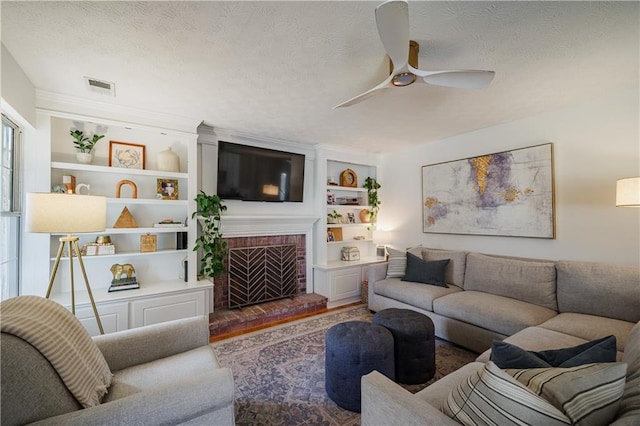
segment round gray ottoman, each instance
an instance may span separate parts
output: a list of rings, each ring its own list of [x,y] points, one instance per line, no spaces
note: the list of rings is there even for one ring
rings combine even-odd
[[[411,310],[391,308],[378,311],[373,318],[373,322],[387,328],[392,334],[394,338],[394,346],[396,381],[405,384],[416,384],[425,383],[435,375],[435,349],[434,326],[432,320],[427,316]]]
[[[326,344],[325,357],[325,388],[329,397],[341,407],[351,411],[361,412],[361,377],[375,370],[394,380],[394,347],[392,334],[384,327],[364,321],[350,321],[333,325],[327,332],[325,340]]]

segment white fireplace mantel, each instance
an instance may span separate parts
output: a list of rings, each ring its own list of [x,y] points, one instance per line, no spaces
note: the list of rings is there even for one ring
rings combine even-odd
[[[266,236],[305,234],[310,241],[314,223],[321,218],[317,216],[303,216],[299,215],[293,216],[223,216],[221,218],[221,230],[224,237]]]

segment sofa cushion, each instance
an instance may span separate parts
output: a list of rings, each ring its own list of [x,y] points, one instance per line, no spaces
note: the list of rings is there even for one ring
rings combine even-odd
[[[587,340],[594,340],[609,335],[614,335],[616,338],[618,351],[623,352],[625,348],[627,337],[635,323],[628,322],[609,318],[590,315],[571,313],[562,313],[541,324],[540,327],[571,335]]]
[[[103,402],[108,402],[120,399],[142,391],[153,389],[169,387],[174,383],[178,382],[189,376],[198,376],[204,371],[221,368],[211,346],[207,345],[182,353],[135,366],[118,371],[114,374],[111,387]],[[234,390],[224,390],[232,392]]]
[[[518,419],[524,423],[552,425],[557,424],[604,425],[609,423],[615,416],[624,387],[626,363],[614,363],[592,364],[584,366],[568,368],[557,368],[501,370],[492,362],[488,362],[482,370],[463,381],[450,394],[442,408],[444,412],[464,424],[495,424],[516,423]]]
[[[592,262],[560,261],[556,263],[557,275],[557,293],[559,313],[573,312],[613,318],[635,323],[640,320],[640,268],[636,267]]]
[[[623,362],[627,363],[627,378],[624,392],[617,415],[616,422],[612,425],[619,426],[628,426],[637,425],[640,418],[640,321],[632,329],[627,338],[627,343],[623,358]]]
[[[407,262],[405,274],[401,281],[416,282],[444,287],[448,287],[445,280],[445,269],[450,259],[434,261],[426,261],[416,256],[411,253],[407,253]]]
[[[507,373],[499,369],[493,362],[488,362],[484,368],[461,382],[449,395],[441,409],[447,415],[465,425],[488,425],[521,424],[568,425],[571,420],[560,410],[543,398],[536,395],[524,385],[520,383]]]
[[[0,425],[20,425],[29,423],[81,409],[82,407],[67,388],[56,371],[46,358],[34,347],[20,338],[10,334],[2,333],[0,346],[1,372],[0,390],[2,406],[0,412]]]
[[[422,251],[422,258],[427,261],[443,260],[448,259],[450,260],[446,268],[445,273],[446,282],[457,286],[463,288],[467,253],[463,251],[436,249],[424,248]]]
[[[564,368],[593,363],[615,362],[617,354],[615,337],[611,335],[606,337],[575,346],[558,349],[550,349],[538,352],[526,350],[518,346],[501,341],[493,341],[490,359],[500,368],[536,368],[559,367]]]
[[[456,292],[433,300],[433,311],[437,314],[471,324],[505,335],[511,335],[527,327],[537,325],[556,315],[555,311],[541,306],[505,297],[482,292],[465,290],[461,292]]]
[[[556,290],[556,274],[554,262],[532,261],[470,253],[467,257],[464,288],[468,290],[474,290],[512,298],[541,306],[557,311]]]
[[[406,252],[387,247],[387,251],[389,255],[386,278],[401,278],[405,275],[406,269]]]
[[[485,363],[477,362],[472,362],[465,365],[451,373],[439,379],[427,387],[416,393],[415,396],[437,408],[441,407],[453,389],[462,381],[466,379],[473,374],[476,373],[484,368]]]
[[[438,298],[449,294],[462,291],[462,289],[452,285],[445,287],[425,285],[412,282],[404,282],[399,278],[392,278],[378,281],[372,284],[374,293],[395,300],[429,311],[433,311],[433,301]]]
[[[532,350],[536,351],[550,349],[555,349],[578,345],[586,342],[587,340],[539,327],[538,325],[533,327],[528,327],[521,331],[504,339],[503,341],[517,346],[527,350]],[[479,355],[476,361],[482,362],[486,362],[490,360],[491,348]],[[617,360],[622,360],[622,353],[618,352]]]
[[[627,363],[594,363],[569,368],[511,369],[504,370],[521,383],[565,413],[571,420],[574,425],[607,425],[615,418],[624,389],[627,369]]]

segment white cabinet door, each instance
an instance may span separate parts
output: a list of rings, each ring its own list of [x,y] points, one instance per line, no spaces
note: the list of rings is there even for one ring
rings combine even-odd
[[[335,301],[353,298],[360,298],[360,288],[362,273],[362,267],[353,267],[355,268],[350,268],[333,271],[330,273],[331,279],[331,293],[330,300]]]
[[[128,317],[129,305],[126,301],[121,303],[105,304],[100,304],[97,308],[105,334],[128,329]],[[92,306],[76,308],[76,316],[92,336],[100,335],[100,333]]]
[[[174,320],[196,316],[205,315],[205,290],[200,290],[194,292],[184,293],[173,295],[140,300],[135,300],[130,302],[130,327],[132,328]]]

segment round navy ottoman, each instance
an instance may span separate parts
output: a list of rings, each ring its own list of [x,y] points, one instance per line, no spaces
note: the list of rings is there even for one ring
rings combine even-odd
[[[361,377],[375,370],[394,380],[394,347],[392,334],[384,327],[364,321],[350,321],[333,325],[327,332],[325,340],[326,344],[325,357],[325,388],[329,397],[341,407],[351,411],[361,412]]]
[[[378,311],[373,318],[373,322],[387,328],[392,334],[394,338],[394,346],[396,381],[405,384],[416,384],[425,383],[435,375],[435,349],[434,326],[432,320],[427,316],[411,310],[391,308]]]

